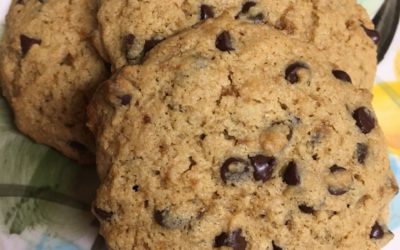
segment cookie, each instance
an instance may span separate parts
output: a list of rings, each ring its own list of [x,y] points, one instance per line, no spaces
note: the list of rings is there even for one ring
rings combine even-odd
[[[266,25],[259,25],[223,16],[203,23],[166,40],[152,50],[141,65],[125,66],[110,80],[100,87],[89,107],[89,125],[96,134],[98,162],[103,168],[109,167],[94,203],[93,211],[101,223],[101,232],[111,249],[305,249],[378,249],[391,239],[392,233],[386,228],[388,204],[398,188],[389,167],[384,140],[370,103],[371,95],[368,90],[357,88],[342,76],[352,75],[326,60],[322,54],[310,44],[293,39]]]
[[[0,49],[0,76],[3,93],[14,111],[16,125],[23,132],[39,143],[50,145],[71,158],[85,164],[94,162],[94,139],[90,132],[85,125],[86,121],[86,106],[98,83],[106,79],[109,70],[90,43],[90,36],[96,26],[97,0],[50,0],[46,1],[28,0],[14,0],[7,17],[6,31]]]
[[[117,68],[127,64],[141,64],[147,52],[168,36],[191,26],[205,19],[217,17],[227,10],[233,18],[246,20],[250,22],[272,26],[290,36],[315,45],[327,54],[328,59],[338,67],[343,69],[350,73],[354,82],[360,87],[370,89],[374,80],[376,68],[376,48],[375,43],[379,37],[377,33],[373,31],[373,25],[369,19],[366,11],[353,0],[346,1],[312,0],[260,0],[256,1],[230,0],[202,0],[144,1],[130,0],[124,1],[102,0],[98,16],[100,28],[99,33],[103,42],[105,56]]]

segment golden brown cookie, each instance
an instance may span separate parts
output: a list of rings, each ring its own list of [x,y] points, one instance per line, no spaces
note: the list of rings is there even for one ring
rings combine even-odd
[[[45,1],[31,0],[14,0],[7,17],[6,31],[0,49],[0,76],[3,93],[14,111],[15,121],[18,128],[39,143],[43,143],[55,148],[71,158],[83,163],[94,163],[94,141],[92,135],[86,127],[86,106],[99,82],[105,80],[108,74],[104,63],[90,43],[90,37],[96,25],[97,0],[49,0]]]
[[[232,249],[236,250],[283,249],[287,250],[318,249],[379,249],[393,237],[386,225],[388,203],[398,189],[390,169],[383,137],[370,103],[371,95],[368,90],[356,88],[357,82],[349,83],[346,71],[327,61],[323,54],[311,45],[291,38],[272,27],[224,17],[207,21],[166,40],[149,53],[142,65],[126,66],[98,90],[89,108],[90,125],[97,137],[98,163],[105,177],[99,189],[93,210],[101,223],[101,233],[106,239],[111,249]]]
[[[233,19],[240,19],[255,23],[268,25],[280,30],[291,37],[296,38],[314,45],[320,50],[324,52],[330,62],[350,73],[353,82],[359,87],[370,89],[373,83],[376,69],[376,48],[374,41],[379,38],[376,32],[372,31],[373,25],[364,9],[353,0],[340,1],[322,0],[257,0],[253,1],[233,0],[180,0],[160,1],[154,0],[146,1],[130,0],[124,1],[102,0],[98,16],[100,28],[99,34],[103,43],[104,49],[99,45],[105,57],[117,68],[127,64],[141,64],[146,53],[164,39],[197,23],[209,18],[215,18],[227,10]]]

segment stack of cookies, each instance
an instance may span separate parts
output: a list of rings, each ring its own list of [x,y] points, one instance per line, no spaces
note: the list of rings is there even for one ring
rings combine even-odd
[[[52,146],[83,165],[96,161],[99,175],[102,181],[92,210],[101,223],[100,231],[111,249],[231,249],[235,250],[322,249],[381,249],[393,236],[387,227],[388,203],[399,189],[390,170],[384,139],[371,106],[371,92],[376,66],[376,47],[379,37],[365,11],[353,0],[340,1],[316,0],[171,0],[167,1],[109,0],[14,0],[7,19],[7,29],[1,45],[0,72],[2,90],[14,111],[16,124],[20,130],[38,142]]]

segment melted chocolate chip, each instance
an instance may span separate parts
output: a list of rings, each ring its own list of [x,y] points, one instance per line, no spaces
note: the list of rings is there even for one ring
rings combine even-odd
[[[118,100],[119,98],[121,102],[121,105],[126,106],[130,104],[132,99],[132,96],[130,95],[121,95],[123,96],[118,96]]]
[[[23,57],[27,54],[31,47],[36,44],[39,45],[41,45],[41,40],[32,38],[29,37],[24,35],[20,35],[20,40],[21,52]]]
[[[353,117],[356,121],[356,125],[358,126],[362,133],[367,134],[372,131],[375,127],[375,123],[376,123],[375,119],[373,116],[371,111],[365,107],[360,107],[354,111],[352,115]]]
[[[274,157],[270,157],[262,155],[257,155],[253,157],[249,157],[251,164],[254,169],[253,175],[255,180],[258,181],[266,182],[267,180],[271,178],[274,167],[276,163],[276,161]]]
[[[245,14],[249,12],[250,8],[254,7],[255,5],[256,7],[256,2],[250,1],[246,2],[242,5],[241,13]]]
[[[94,207],[94,212],[95,214],[100,220],[109,221],[113,215],[113,212],[108,212],[104,210],[97,207]]]
[[[220,176],[224,183],[226,183],[229,181],[236,182],[240,180],[249,170],[248,166],[248,162],[246,160],[239,158],[235,158],[231,157],[233,158],[228,158],[223,164],[220,170]],[[231,165],[235,165],[236,168],[232,168]]]
[[[247,242],[245,238],[241,235],[242,231],[241,229],[238,229],[230,233],[230,235],[224,232],[214,238],[214,247],[218,248],[223,246],[230,247],[234,250],[245,250],[247,246]]]
[[[371,39],[375,44],[378,44],[380,41],[380,35],[378,31],[377,30],[369,29],[363,25],[362,26],[365,32]]]
[[[218,35],[216,39],[215,45],[220,51],[227,52],[235,50],[233,47],[232,42],[232,40],[229,32],[228,31],[224,31]]]
[[[351,78],[345,71],[339,70],[332,70],[332,75],[333,73],[334,77],[344,82],[347,82],[352,83],[352,79]]]
[[[292,162],[289,163],[285,170],[283,174],[283,180],[286,184],[291,185],[296,185],[300,184],[300,177],[298,172],[297,165],[296,163],[292,161]]]
[[[17,2],[15,3],[20,4],[24,4],[24,0],[17,0]]]
[[[374,222],[376,223],[372,226],[370,234],[370,238],[373,239],[379,239],[383,238],[384,234],[384,230],[382,228],[378,223],[379,222]]]
[[[274,240],[272,243],[273,249],[274,250],[284,250],[282,248],[275,244]]]
[[[304,204],[300,205],[297,207],[299,208],[301,212],[308,214],[313,214],[315,211],[313,207],[308,206]]]
[[[333,173],[341,172],[346,171],[346,169],[335,164],[335,166],[334,164],[331,168],[330,166],[330,172]]]
[[[77,141],[70,141],[69,144],[69,146],[77,150],[78,151],[86,151],[88,150],[86,146],[83,144]]]
[[[208,5],[202,4],[200,8],[200,19],[203,20],[210,18],[213,18],[214,17],[214,13],[212,7]]]
[[[288,66],[285,72],[285,79],[291,83],[292,84],[294,84],[298,82],[299,81],[299,77],[297,73],[299,70],[304,69],[308,69],[308,66],[303,63],[299,62],[296,62]]]
[[[358,163],[363,164],[365,164],[365,161],[367,157],[368,153],[368,145],[363,143],[357,143],[356,150],[357,159]]]
[[[331,187],[328,187],[328,192],[332,195],[339,196],[344,194],[348,192],[348,190],[340,188],[333,187],[329,186]]]

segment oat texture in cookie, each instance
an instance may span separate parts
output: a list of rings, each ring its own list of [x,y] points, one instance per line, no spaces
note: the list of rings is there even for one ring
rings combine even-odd
[[[7,19],[6,29],[0,49],[0,75],[2,91],[14,111],[15,121],[18,128],[37,142],[46,144],[55,148],[71,158],[83,163],[94,163],[94,140],[90,132],[86,127],[86,107],[91,95],[98,83],[106,79],[108,71],[103,61],[95,51],[90,42],[90,36],[96,26],[97,0],[49,0],[45,1],[31,0],[13,0]]]
[[[342,69],[331,63],[312,45],[294,39],[273,28],[239,20],[233,20],[227,15],[207,21],[166,40],[151,50],[142,65],[126,66],[100,87],[89,107],[90,126],[97,136],[98,162],[105,170],[103,183],[99,188],[93,211],[101,223],[101,232],[111,249],[269,249],[379,249],[393,237],[386,226],[388,203],[398,189],[389,167],[384,140],[370,103],[371,95],[368,90],[356,88],[353,76],[341,73]],[[349,76],[354,84],[347,83]]]
[[[98,35],[97,43],[106,58],[117,68],[127,64],[141,64],[148,52],[163,40],[169,36],[190,27],[195,24],[204,20],[217,17],[227,11],[232,19],[240,19],[252,23],[271,26],[289,36],[315,45],[320,50],[324,51],[330,62],[332,62],[337,70],[342,70],[352,78],[340,78],[346,82],[355,84],[359,87],[370,89],[373,83],[376,69],[376,48],[375,43],[379,41],[379,37],[370,35],[373,30],[373,26],[365,10],[357,4],[355,0],[340,1],[318,0],[258,0],[254,1],[232,0],[178,0],[162,1],[152,0],[146,1],[130,0],[124,1],[102,0],[98,16],[100,29]],[[103,46],[99,46],[101,39]],[[339,77],[345,75],[339,73]]]

